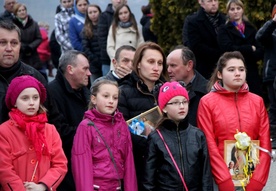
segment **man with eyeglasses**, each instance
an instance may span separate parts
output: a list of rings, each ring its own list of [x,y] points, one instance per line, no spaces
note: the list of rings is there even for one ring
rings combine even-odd
[[[14,5],[16,2],[16,0],[4,0],[4,6],[3,6],[5,10],[0,16],[1,19],[5,19],[12,20],[14,16],[13,13],[13,9]]]
[[[70,19],[74,16],[73,4],[73,0],[60,0],[60,5],[61,11],[55,15],[55,34],[57,42],[60,44],[63,53],[64,52],[68,50],[72,50],[73,48],[69,38],[69,23]]]
[[[196,118],[198,105],[201,98],[203,96],[207,93],[207,85],[208,81],[195,69],[196,65],[196,60],[194,54],[188,47],[182,46],[177,46],[167,57],[167,70],[171,81],[178,81],[184,85],[189,94],[189,99],[190,97],[189,104],[189,121],[193,126],[197,126]]]
[[[123,45],[117,49],[115,54],[115,58],[113,58],[112,63],[114,66],[114,70],[109,71],[107,75],[96,79],[94,83],[98,81],[103,79],[107,79],[112,81],[116,81],[120,87],[121,84],[132,71],[132,67],[134,56],[136,49],[133,47],[129,45]]]

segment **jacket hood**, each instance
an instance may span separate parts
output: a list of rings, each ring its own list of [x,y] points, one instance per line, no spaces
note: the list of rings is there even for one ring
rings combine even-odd
[[[79,11],[76,4],[76,0],[74,0],[74,7],[73,7],[75,14],[79,16],[80,17],[85,18],[85,14],[84,14],[80,12]],[[89,5],[89,0],[88,3]]]
[[[226,93],[232,93],[234,92],[230,92],[227,90],[222,86],[222,82],[220,81],[218,81],[212,86],[211,91],[211,92]],[[249,87],[247,83],[244,83],[238,91],[238,92],[235,93],[245,93],[249,92]]]
[[[105,11],[113,15],[114,13],[113,7],[112,4],[108,4],[106,10]]]
[[[115,122],[120,121],[124,119],[122,113],[121,114],[117,108],[115,112],[113,115],[103,114],[99,112],[94,108],[89,110],[84,113],[84,118],[87,119],[88,119],[94,122],[113,122],[111,123]]]

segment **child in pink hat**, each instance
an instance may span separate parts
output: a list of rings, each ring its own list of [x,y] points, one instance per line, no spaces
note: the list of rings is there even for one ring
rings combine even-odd
[[[64,177],[67,171],[67,160],[62,148],[61,140],[55,126],[47,123],[47,118],[46,109],[41,105],[46,99],[46,89],[40,82],[33,77],[28,75],[25,75],[14,78],[9,85],[5,99],[7,107],[11,110],[9,113],[9,120],[0,125],[0,179],[1,191],[11,190],[22,191],[34,191],[55,190]]]
[[[166,82],[160,89],[158,99],[159,107],[163,114],[163,118],[159,123],[157,129],[148,136],[148,150],[146,160],[146,165],[143,186],[145,191],[154,190],[197,190],[208,191],[213,190],[213,184],[207,145],[204,133],[199,129],[189,124],[187,115],[188,113],[189,99],[187,90],[177,82]]]

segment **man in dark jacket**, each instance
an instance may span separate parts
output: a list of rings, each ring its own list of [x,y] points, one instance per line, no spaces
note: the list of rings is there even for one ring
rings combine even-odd
[[[197,61],[197,70],[207,79],[209,79],[218,59],[220,55],[219,47],[217,41],[217,30],[220,25],[225,24],[225,16],[221,14],[218,10],[219,4],[219,0],[199,0],[200,8],[197,13],[190,16],[185,24],[183,31],[186,30],[185,34],[187,34],[186,38],[183,37],[184,40],[189,47],[194,53]]]
[[[5,19],[12,20],[14,17],[13,12],[13,8],[16,3],[16,0],[4,0],[4,7],[5,11],[0,15],[0,18]]]
[[[119,87],[122,83],[132,71],[132,65],[136,49],[133,47],[129,45],[124,45],[122,46],[116,50],[115,56],[112,62],[114,66],[114,70],[108,72],[107,75],[104,76],[97,79],[94,83],[100,81],[98,80],[107,79],[112,81],[116,81],[118,83]]]
[[[75,187],[71,169],[71,151],[73,143],[73,139],[77,128],[83,117],[85,111],[87,110],[89,101],[90,93],[86,86],[88,85],[89,78],[91,74],[89,68],[89,64],[88,60],[83,53],[75,50],[69,50],[61,55],[59,62],[59,67],[55,79],[49,83],[49,91],[56,103],[58,107],[59,112],[63,117],[67,127],[59,131],[62,141],[65,154],[68,160],[68,171],[64,179],[57,189],[59,191],[74,191]]]
[[[0,124],[8,120],[8,113],[9,111],[6,106],[5,102],[5,98],[6,92],[10,82],[17,76],[26,75],[30,75],[34,77],[42,83],[47,88],[47,83],[43,76],[35,69],[31,66],[27,65],[19,60],[20,48],[21,43],[20,41],[21,37],[20,33],[20,29],[10,21],[4,20],[0,20],[0,54],[0,99],[1,103],[0,104]],[[47,99],[44,105],[47,109],[48,118],[48,122],[54,124],[57,129],[63,126],[63,123],[59,114],[57,108],[50,95],[47,90]]]
[[[181,46],[177,46],[167,57],[167,70],[171,81],[183,81],[187,90],[189,94],[189,110],[188,115],[189,119],[189,123],[193,125],[193,126],[197,126],[196,120],[197,112],[198,105],[200,100],[207,92],[207,87],[208,81],[195,69],[196,65],[196,60],[194,55],[192,51],[187,47]]]
[[[111,0],[112,3],[107,5],[107,7],[105,11],[101,13],[98,23],[98,36],[101,54],[101,59],[103,76],[107,74],[110,69],[110,62],[111,62],[106,50],[107,44],[107,40],[109,29],[111,25],[113,20],[113,16],[116,9],[116,7],[117,7],[123,3],[127,3],[127,0]]]

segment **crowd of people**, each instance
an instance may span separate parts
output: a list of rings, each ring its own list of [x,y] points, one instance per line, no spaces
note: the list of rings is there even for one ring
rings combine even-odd
[[[239,0],[228,0],[225,14],[219,11],[219,0],[198,0],[199,10],[185,18],[182,31],[183,45],[174,46],[167,56],[158,44],[158,39],[150,25],[154,14],[150,3],[141,7],[143,15],[140,21],[142,30],[138,27],[136,18],[126,0],[112,0],[103,12],[97,4],[92,4],[87,0],[61,0],[56,10],[55,21],[55,29],[48,35],[49,25],[44,22],[37,22],[27,11],[27,6],[15,0],[4,0],[5,11],[0,16],[0,191],[43,191],[47,190],[68,191],[114,191],[118,190],[131,191],[241,191],[262,191],[268,179],[271,160],[269,153],[272,148],[276,148],[276,61],[275,57],[276,41],[276,4],[272,10],[272,18],[259,29],[255,28],[246,17],[243,1]],[[237,157],[225,162],[225,141],[235,141],[235,136],[238,132],[247,134],[251,140],[257,140],[259,144],[259,163],[253,163],[244,155],[243,165],[236,173]],[[161,117],[152,129],[143,121],[139,122],[144,134],[130,132],[128,122],[156,107]],[[233,179],[241,174],[247,179],[237,185]],[[268,112],[264,101],[264,86],[270,102]],[[264,63],[262,76],[257,63],[262,59]],[[48,83],[48,76],[54,76],[54,80]],[[249,163],[255,165],[248,172]],[[56,74],[51,70],[56,67]]]

